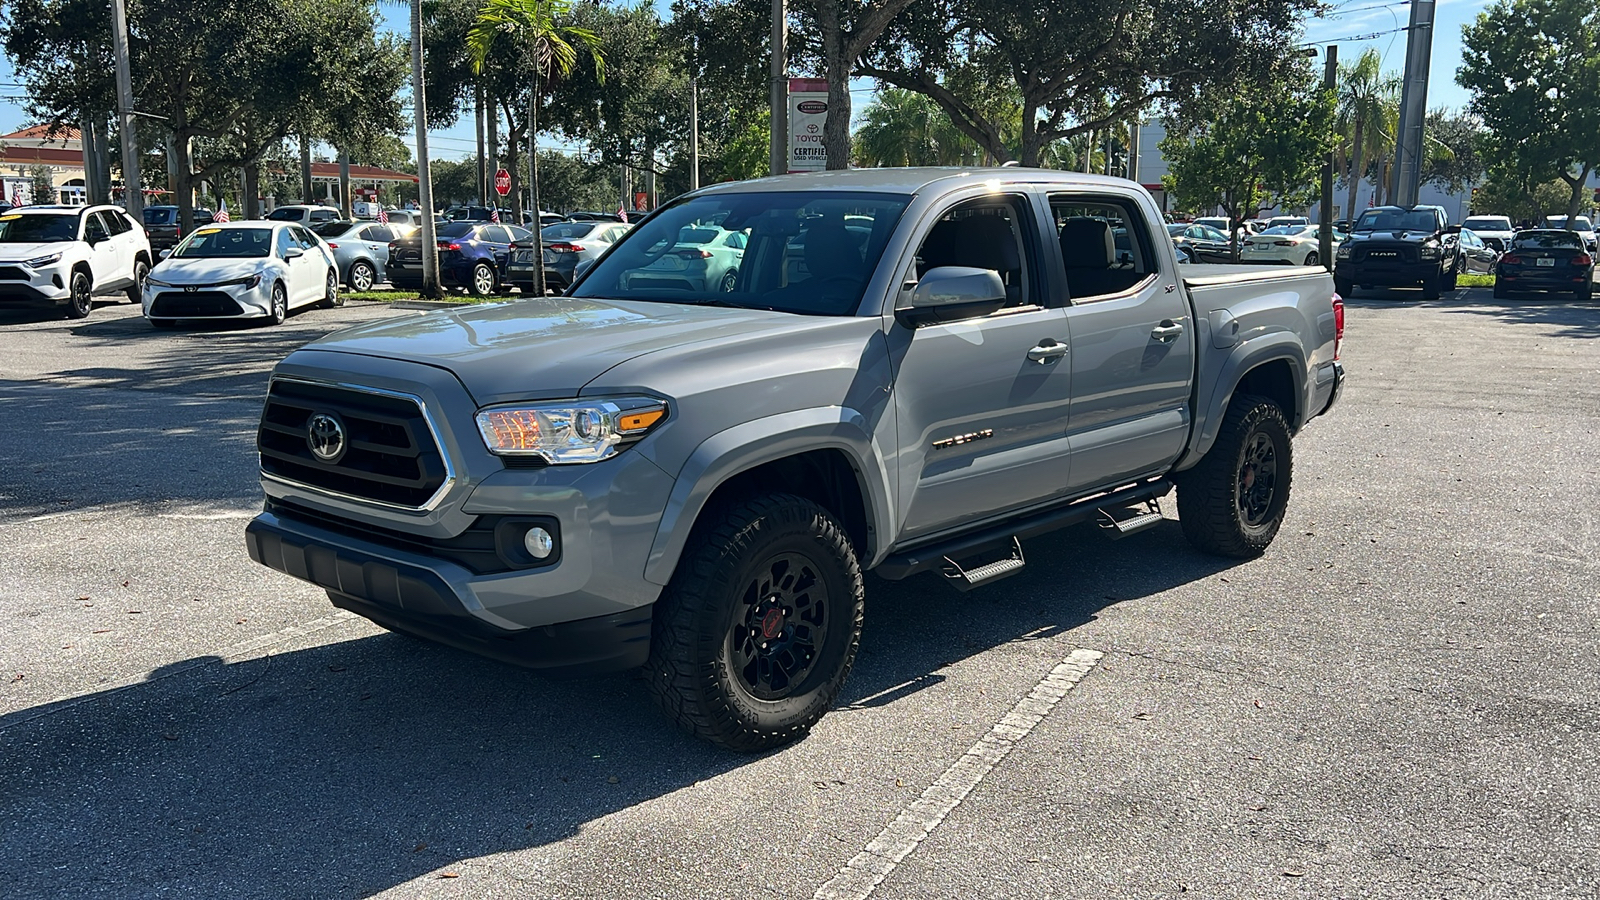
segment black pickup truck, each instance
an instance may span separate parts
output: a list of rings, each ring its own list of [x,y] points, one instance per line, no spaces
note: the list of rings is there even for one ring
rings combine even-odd
[[[1460,264],[1458,246],[1459,226],[1450,226],[1443,207],[1418,205],[1410,207],[1388,206],[1369,208],[1356,220],[1349,235],[1336,252],[1335,269],[1335,290],[1342,296],[1350,296],[1356,288],[1375,286],[1406,287],[1421,286],[1425,300],[1437,299],[1443,291],[1455,290]]]

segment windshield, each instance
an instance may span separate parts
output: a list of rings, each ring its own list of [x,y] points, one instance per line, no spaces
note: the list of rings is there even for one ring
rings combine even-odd
[[[593,223],[585,223],[569,222],[545,226],[540,232],[542,238],[548,240],[567,240],[583,238],[590,234],[598,226]]]
[[[1567,225],[1567,217],[1563,215],[1546,217],[1545,226],[1551,228],[1565,229]],[[1574,221],[1573,231],[1593,231],[1589,218],[1583,216],[1577,216]]]
[[[1179,223],[1166,225],[1169,235],[1179,235],[1189,227],[1188,225]]]
[[[478,226],[471,222],[453,222],[438,227],[435,234],[439,238],[452,238],[471,237]]]
[[[76,241],[79,220],[77,214],[63,215],[37,215],[8,214],[0,217],[0,243],[30,243]]]
[[[1509,218],[1469,218],[1463,224],[1463,229],[1474,231],[1512,231],[1511,224]]]
[[[233,228],[225,229],[207,228],[195,231],[172,251],[171,258],[258,258],[268,256],[272,247],[272,228]]]
[[[887,242],[911,198],[903,195],[834,191],[724,193],[699,197],[661,209],[626,235],[574,288],[571,296],[729,306],[816,315],[848,316],[855,312]],[[711,253],[697,248],[731,231],[740,234],[746,249],[732,253]]]
[[[1356,232],[1383,231],[1433,231],[1438,223],[1435,214],[1432,210],[1371,209],[1362,213],[1352,230]]]
[[[1513,241],[1513,249],[1583,249],[1582,239],[1575,233],[1566,231],[1531,231],[1518,234]]]
[[[267,219],[277,221],[298,221],[306,215],[304,208],[286,207],[281,207],[268,214]]]

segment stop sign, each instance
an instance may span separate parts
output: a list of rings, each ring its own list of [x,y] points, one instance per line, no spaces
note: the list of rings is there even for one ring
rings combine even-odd
[[[510,193],[511,187],[511,175],[506,169],[500,169],[495,173],[494,182],[495,189],[499,195],[504,196]]]

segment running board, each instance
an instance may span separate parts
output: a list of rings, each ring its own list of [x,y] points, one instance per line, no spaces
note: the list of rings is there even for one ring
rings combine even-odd
[[[899,580],[928,571],[943,570],[948,560],[969,559],[984,552],[1001,552],[1015,540],[1026,539],[1094,519],[1103,510],[1130,506],[1167,495],[1174,486],[1167,479],[1159,479],[1132,485],[1067,504],[1049,508],[962,534],[892,553],[872,570],[886,580]]]
[[[1013,535],[1009,556],[995,561],[979,565],[971,569],[964,569],[960,563],[953,559],[946,557],[941,571],[945,578],[958,590],[964,593],[984,585],[1017,573],[1023,569],[1026,564],[1019,540]]]
[[[1165,520],[1157,498],[1150,498],[1141,507],[1099,508],[1097,521],[1102,533],[1112,540],[1117,540],[1153,528]]]

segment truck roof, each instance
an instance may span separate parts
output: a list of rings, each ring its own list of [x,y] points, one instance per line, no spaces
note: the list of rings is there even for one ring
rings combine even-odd
[[[910,194],[919,193],[935,183],[944,182],[950,187],[994,181],[1010,184],[1039,183],[1094,187],[1130,184],[1124,179],[1106,176],[1046,169],[1011,167],[908,167],[904,168],[866,168],[776,176],[711,186],[698,191],[699,195],[736,192],[828,189],[846,191],[871,191]]]

